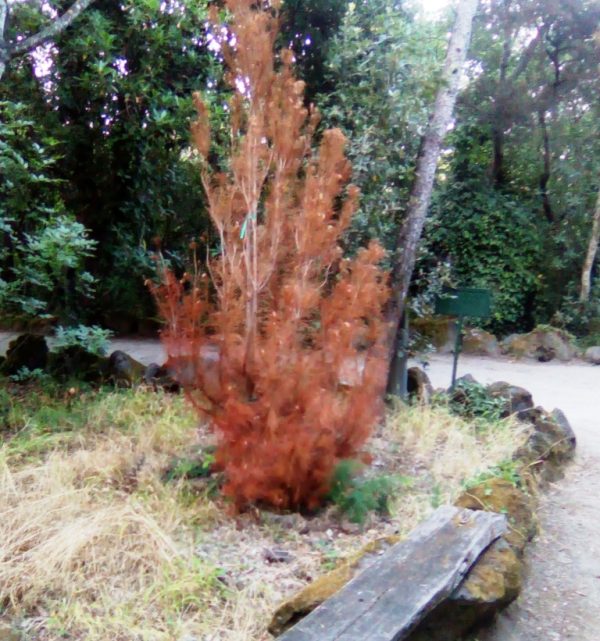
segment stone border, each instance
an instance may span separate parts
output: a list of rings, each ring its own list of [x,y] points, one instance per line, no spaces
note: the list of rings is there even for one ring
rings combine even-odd
[[[464,492],[455,503],[455,507],[505,514],[509,529],[482,553],[472,565],[460,585],[432,610],[408,636],[392,637],[409,641],[453,641],[487,623],[518,596],[522,587],[523,559],[526,546],[538,532],[535,497],[545,484],[562,476],[564,466],[573,458],[577,440],[564,414],[559,409],[549,413],[542,408],[535,407],[530,393],[525,389],[499,381],[487,387],[491,395],[505,402],[505,415],[515,414],[521,422],[531,424],[531,432],[526,443],[515,452],[513,458],[518,467],[522,481],[519,487],[502,478],[492,478]],[[348,583],[364,573],[384,555],[389,555],[389,547],[398,540],[380,539],[368,545],[356,555],[331,572],[322,576],[278,607],[268,629],[274,635],[282,634],[294,623],[329,599]],[[299,635],[301,639],[313,637]],[[281,640],[289,638],[285,633]]]

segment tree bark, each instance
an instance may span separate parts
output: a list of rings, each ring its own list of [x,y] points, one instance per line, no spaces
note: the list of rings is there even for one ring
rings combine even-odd
[[[539,125],[542,133],[543,151],[543,169],[539,179],[539,183],[542,202],[542,207],[546,218],[549,223],[554,223],[555,218],[548,191],[548,185],[551,175],[551,157],[549,137],[544,110],[540,110],[538,114]]]
[[[6,41],[6,30],[8,22],[8,0],[0,0],[0,79],[1,79],[5,70],[8,59],[8,55]]]
[[[443,140],[450,124],[460,85],[461,74],[464,66],[471,35],[472,24],[479,0],[460,0],[442,74],[442,84],[437,94],[432,116],[429,123],[417,161],[416,174],[410,197],[406,219],[398,235],[396,247],[396,256],[392,272],[393,306],[391,317],[391,360],[388,387],[389,393],[398,394],[401,377],[401,356],[398,349],[402,319],[411,278],[416,260],[417,251],[431,197],[436,169]]]
[[[591,289],[591,275],[600,240],[600,191],[599,191],[592,223],[592,228],[585,260],[583,266],[581,276],[580,303],[585,303],[589,301]]]
[[[6,26],[9,14],[8,0],[0,0],[0,78],[1,80],[7,64],[12,57],[28,52],[37,47],[54,38],[67,28],[80,14],[92,4],[96,0],[77,0],[72,4],[70,8],[38,32],[22,40],[12,44],[8,43],[6,39]]]

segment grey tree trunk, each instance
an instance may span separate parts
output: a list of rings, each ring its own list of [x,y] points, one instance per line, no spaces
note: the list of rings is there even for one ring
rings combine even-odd
[[[418,247],[431,198],[435,174],[443,140],[451,121],[470,40],[473,20],[479,0],[459,0],[455,22],[448,46],[442,77],[442,84],[437,94],[433,112],[417,159],[416,176],[411,192],[406,219],[397,237],[395,264],[392,272],[393,294],[393,304],[391,336],[392,351],[388,387],[388,391],[393,394],[398,394],[401,380],[401,356],[398,348],[402,317],[405,310],[407,294],[416,259]]]
[[[8,0],[0,0],[0,79],[1,79],[5,70],[8,59],[7,45],[5,36],[8,22]]]
[[[8,0],[0,0],[0,79],[1,79],[8,63],[12,57],[26,53],[54,38],[63,31],[86,9],[95,1],[93,0],[77,0],[60,16],[56,18],[45,27],[35,34],[18,42],[11,44],[7,41],[6,28],[8,23],[9,13]]]
[[[584,303],[589,301],[591,289],[591,278],[592,270],[600,241],[600,191],[599,191],[592,223],[592,228],[585,260],[583,265],[581,277],[580,302]]]

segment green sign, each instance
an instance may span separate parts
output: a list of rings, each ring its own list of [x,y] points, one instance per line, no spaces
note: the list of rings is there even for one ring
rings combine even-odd
[[[454,289],[446,289],[437,297],[435,305],[435,313],[441,315],[477,318],[488,318],[491,313],[491,294],[489,290],[478,288],[458,288]]]

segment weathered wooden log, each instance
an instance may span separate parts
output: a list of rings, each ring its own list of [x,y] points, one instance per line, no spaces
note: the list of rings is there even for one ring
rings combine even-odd
[[[407,539],[395,545],[343,588],[279,638],[282,641],[402,641],[432,610],[453,593],[482,552],[507,530],[506,516],[494,513],[442,506],[431,517],[415,529]]]

